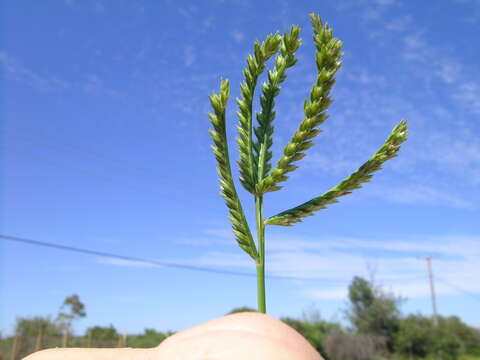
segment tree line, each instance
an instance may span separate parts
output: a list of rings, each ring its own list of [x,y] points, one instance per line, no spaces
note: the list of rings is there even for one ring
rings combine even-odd
[[[301,333],[326,360],[368,360],[393,359],[397,360],[424,359],[439,360],[480,359],[480,329],[471,327],[455,316],[447,317],[439,316],[435,323],[432,318],[417,314],[403,315],[399,309],[403,300],[385,291],[370,280],[355,276],[350,285],[348,291],[348,306],[344,313],[349,325],[323,320],[318,313],[313,312],[306,314],[300,319],[289,317],[284,317],[280,319]],[[73,336],[73,322],[86,316],[85,307],[77,294],[65,298],[57,317],[33,317],[16,319],[15,336],[0,338],[0,360],[12,360],[19,359],[38,349],[58,346],[79,347],[108,347],[125,346],[137,348],[147,348],[156,346],[175,332],[145,329],[143,333],[126,336],[118,332],[113,325],[107,326],[96,326],[88,328],[83,335]],[[230,313],[256,310],[246,307],[234,308]]]

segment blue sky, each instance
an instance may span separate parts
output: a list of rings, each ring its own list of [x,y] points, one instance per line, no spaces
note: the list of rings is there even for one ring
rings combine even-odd
[[[480,184],[480,84],[478,32],[480,21],[480,2],[471,0],[424,2],[392,0],[352,1],[126,1],[79,0],[43,1],[2,1],[1,81],[1,234],[143,258],[223,270],[254,272],[254,263],[235,245],[219,191],[214,159],[210,149],[208,95],[218,87],[220,77],[231,79],[232,93],[227,118],[232,160],[237,160],[235,103],[246,57],[255,39],[263,39],[268,33],[288,30],[292,23],[301,26],[303,42],[297,65],[290,71],[277,102],[274,160],[302,119],[302,105],[315,76],[314,55],[308,13],[318,11],[344,43],[344,61],[332,93],[334,101],[322,132],[282,191],[265,196],[265,214],[269,216],[319,195],[342,180],[372,155],[400,119],[409,119],[410,135],[398,158],[391,160],[370,184],[292,228],[267,227],[267,273],[274,275],[301,277],[305,280],[268,280],[266,305],[273,316],[296,316],[315,308],[327,319],[343,321],[347,287],[354,275],[369,277],[371,273],[383,288],[407,299],[402,311],[431,314],[425,256],[432,255],[439,312],[443,315],[458,315],[468,323],[480,327],[480,244],[479,214]],[[86,305],[87,317],[76,324],[78,333],[92,325],[114,325],[122,332],[140,332],[146,327],[177,330],[223,315],[235,306],[256,306],[255,279],[169,268],[74,253],[0,240],[0,329],[9,334],[17,316],[56,314],[64,297],[77,292]],[[251,198],[239,187],[250,221],[253,208]]]

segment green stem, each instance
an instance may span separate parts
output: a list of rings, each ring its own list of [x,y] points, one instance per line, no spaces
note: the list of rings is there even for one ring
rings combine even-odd
[[[257,227],[258,249],[258,258],[256,267],[257,273],[257,292],[258,312],[262,313],[266,313],[265,281],[265,240],[264,236],[265,232],[265,227],[263,217],[263,197],[260,195],[256,195],[255,198],[256,222]]]

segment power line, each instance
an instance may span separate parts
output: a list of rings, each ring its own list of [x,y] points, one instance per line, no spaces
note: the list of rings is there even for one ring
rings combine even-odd
[[[46,242],[0,234],[0,238],[7,240],[24,243],[32,245],[53,248],[61,250],[97,256],[111,258],[158,266],[184,269],[207,272],[228,274],[242,276],[255,276],[255,274],[239,272],[220,270],[209,268],[186,265],[182,264],[163,262],[153,260],[134,257],[115,254],[109,252],[105,252],[87,249]]]
[[[4,234],[0,234],[0,239],[37,246],[52,248],[60,250],[84,254],[129,261],[157,266],[212,273],[237,276],[250,277],[256,277],[256,274],[252,273],[216,269],[212,268],[189,265],[167,262],[121,255],[112,253],[63,245],[59,244],[12,236]],[[341,281],[329,280],[324,278],[308,277],[282,276],[274,275],[267,275],[268,279],[287,280],[312,281],[318,281],[334,283],[344,283]],[[480,302],[480,296],[459,287],[442,278],[436,277],[434,278],[475,300]]]
[[[478,295],[461,288],[462,287],[459,287],[442,278],[435,277],[437,278],[436,279],[440,281],[454,289],[468,296],[469,296],[475,300],[480,302],[480,296]]]
[[[37,246],[52,248],[60,250],[97,256],[117,259],[158,266],[188,270],[238,276],[251,277],[256,277],[256,274],[251,273],[216,269],[212,268],[189,265],[167,262],[121,255],[112,253],[63,245],[59,244],[12,236],[4,234],[0,234],[0,238],[6,240]],[[267,278],[271,279],[290,280],[326,281],[333,282],[326,279],[320,278],[299,277],[289,276],[267,275]]]

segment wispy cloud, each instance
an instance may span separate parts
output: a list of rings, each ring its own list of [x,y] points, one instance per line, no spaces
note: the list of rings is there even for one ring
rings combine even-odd
[[[232,38],[238,43],[242,42],[243,41],[245,37],[244,33],[237,29],[234,29],[231,33]]]
[[[396,3],[396,0],[375,0],[374,3],[375,3],[382,6],[387,6],[392,5]]]
[[[458,85],[457,91],[454,95],[454,98],[465,104],[471,111],[477,114],[480,114],[480,81],[467,81],[462,83]]]
[[[392,202],[405,204],[428,205],[436,205],[464,209],[476,209],[475,204],[458,195],[453,194],[449,188],[442,191],[435,188],[430,185],[422,184],[400,185],[400,186],[391,184],[390,186],[379,186],[377,185],[366,191],[368,195],[377,197]]]
[[[316,279],[323,284],[321,289],[314,287],[307,281],[301,282],[300,286],[305,295],[325,299],[345,299],[347,286],[354,276],[370,277],[366,264],[376,264],[376,280],[378,284],[401,296],[409,298],[424,297],[429,295],[428,282],[424,257],[433,255],[435,272],[439,280],[437,291],[439,295],[450,295],[458,292],[449,283],[471,292],[480,292],[480,284],[473,280],[474,274],[480,273],[480,238],[472,236],[421,236],[401,238],[368,239],[358,238],[338,237],[315,239],[274,235],[268,245],[269,273],[274,275]],[[189,261],[191,264],[218,267],[252,269],[251,259],[241,252],[230,252],[208,251],[203,255]]]
[[[426,42],[422,33],[419,32],[408,35],[405,39],[405,46],[403,54],[404,59],[408,61],[415,61],[423,64],[422,72],[428,77],[433,76],[448,86],[451,99],[465,109],[476,114],[480,114],[480,100],[478,95],[480,92],[480,77],[474,72],[472,77],[472,72],[458,61],[454,55],[445,54]],[[417,71],[421,69],[417,68]]]
[[[399,32],[403,32],[409,29],[410,28],[413,21],[413,19],[411,15],[404,15],[402,16],[396,17],[395,19],[391,19],[386,25],[385,23],[385,28],[390,31]]]
[[[139,261],[130,260],[114,258],[99,257],[97,260],[98,263],[117,266],[126,267],[139,267],[150,268],[163,267],[160,265],[156,265],[152,263],[150,263]]]
[[[99,76],[95,74],[89,74],[84,82],[82,87],[85,92],[91,95],[96,95],[94,96],[102,95],[106,95],[115,98],[120,98],[124,97],[124,93],[115,89],[109,88]]]
[[[404,50],[402,53],[403,58],[408,61],[418,61],[425,62],[434,56],[432,49],[428,46],[426,42],[423,38],[420,32],[416,32],[408,35],[404,38]]]
[[[355,72],[351,71],[346,74],[347,78],[352,81],[356,82],[362,85],[384,85],[386,80],[384,76],[376,74],[373,74],[369,72],[365,69],[361,69],[359,72]]]
[[[13,56],[5,52],[0,52],[0,65],[4,68],[6,73],[9,78],[37,90],[44,92],[61,92],[75,90],[80,90],[89,95],[102,96],[109,96],[115,98],[123,98],[126,94],[118,90],[111,88],[102,80],[98,74],[88,74],[85,78],[80,81],[68,81],[55,75],[47,74],[41,74],[26,66],[20,61]]]
[[[439,63],[438,69],[436,71],[436,75],[440,77],[441,80],[448,84],[454,83],[454,82],[458,81],[459,77],[461,73],[462,69],[460,64],[450,59],[445,59]]]
[[[187,45],[184,49],[184,63],[186,67],[190,67],[195,62],[197,57],[196,54],[195,49],[193,45]]]
[[[41,75],[25,66],[19,61],[9,54],[5,52],[0,52],[0,63],[5,70],[6,74],[15,80],[26,84],[31,87],[45,92],[52,91],[60,91],[71,88],[72,84],[66,81],[59,79],[54,76],[49,76]]]

